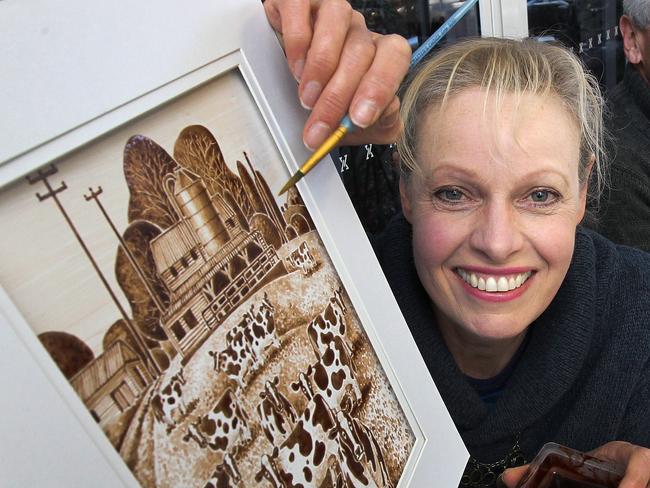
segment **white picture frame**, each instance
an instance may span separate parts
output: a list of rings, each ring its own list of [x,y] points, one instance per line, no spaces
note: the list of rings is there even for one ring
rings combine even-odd
[[[7,0],[0,3],[0,56],[4,64],[0,95],[4,106],[0,136],[0,213],[4,213],[1,199],[29,174],[54,162],[66,160],[173,102],[205,88],[228,72],[239,72],[290,175],[309,155],[300,138],[307,113],[297,102],[296,85],[287,68],[283,54],[257,0],[196,1],[189,6],[173,0],[134,2],[28,1]],[[297,187],[404,414],[415,440],[399,481],[399,486],[456,486],[469,456],[439,395],[405,323],[331,160],[320,163]],[[0,389],[0,410],[5,420],[0,425],[0,471],[8,486],[30,486],[43,482],[51,486],[138,486],[138,482],[35,335],[25,303],[17,304],[5,282],[7,274],[0,270]],[[22,251],[15,248],[15,254],[2,256],[0,263],[7,263]]]

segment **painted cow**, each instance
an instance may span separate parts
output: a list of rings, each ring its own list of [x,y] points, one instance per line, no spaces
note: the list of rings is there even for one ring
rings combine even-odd
[[[323,397],[317,394],[307,405],[291,433],[279,448],[275,446],[272,457],[264,453],[261,459],[261,468],[254,479],[259,483],[264,477],[275,488],[319,486],[327,476],[332,460],[332,456],[337,450],[336,442],[332,440],[333,436],[330,432],[335,428],[335,419]]]
[[[306,372],[300,372],[298,381],[291,384],[291,388],[295,391],[301,391],[308,399],[312,399],[317,394],[322,396],[331,409],[336,410],[340,409],[342,404],[347,401],[350,409],[361,399],[361,392],[351,366],[351,360],[343,343],[343,339],[336,336],[327,346],[320,360],[309,366]]]
[[[237,485],[241,479],[241,476],[231,455],[227,453],[224,457],[222,464],[217,465],[211,478],[205,483],[204,488],[230,488]]]
[[[235,380],[239,387],[243,389],[245,386],[247,377],[254,368],[256,363],[254,354],[247,340],[244,331],[238,327],[231,330],[232,334],[228,341],[226,348],[219,352],[209,350],[209,354],[213,357],[216,370],[223,372],[230,378]]]
[[[307,244],[304,240],[298,248],[291,252],[288,257],[289,262],[293,267],[302,271],[303,275],[309,275],[317,269],[318,263],[311,253]]]
[[[240,340],[239,332],[242,332],[248,328],[250,324],[253,320],[252,313],[252,306],[251,308],[251,312],[246,312],[244,313],[240,322],[235,325],[226,333],[225,338],[225,342],[228,347]]]
[[[320,358],[335,336],[343,339],[347,354],[351,357],[352,352],[345,338],[347,327],[344,315],[347,309],[342,298],[341,290],[339,288],[330,299],[325,309],[310,322],[307,327],[307,334],[317,358]]]
[[[340,468],[345,475],[344,479],[350,479],[353,486],[393,488],[388,472],[382,451],[372,431],[364,424],[344,409],[336,413],[336,433],[339,449]]]
[[[264,390],[260,394],[262,400],[257,407],[257,411],[260,418],[260,423],[267,438],[271,444],[278,445],[285,440],[293,428],[297,420],[297,415],[293,406],[289,401],[277,388],[279,380],[276,375],[273,382],[266,380]]]
[[[211,411],[207,414],[198,418],[188,426],[187,432],[183,438],[186,443],[193,439],[201,447],[209,447],[215,451],[231,452],[239,447],[242,442],[247,442],[251,440],[251,436],[246,413],[239,406],[236,398],[232,390],[228,388],[217,401]]]
[[[276,348],[280,346],[280,341],[275,328],[274,312],[275,310],[272,304],[268,300],[267,294],[265,293],[257,312],[253,313],[253,306],[251,306],[251,312],[244,315],[250,317],[246,319],[246,326],[243,328],[245,337],[257,362],[263,357],[264,350],[272,346]]]
[[[175,426],[174,413],[177,409],[183,417],[186,412],[186,407],[182,397],[182,386],[185,382],[183,375],[178,373],[171,377],[165,386],[157,393],[151,399],[150,405],[157,421],[166,423],[171,428]]]

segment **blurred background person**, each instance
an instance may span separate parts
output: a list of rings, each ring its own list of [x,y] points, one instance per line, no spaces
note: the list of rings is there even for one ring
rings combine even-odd
[[[612,93],[609,102],[610,115],[607,120],[607,127],[612,138],[608,152],[612,161],[610,191],[605,194],[601,204],[601,211],[597,229],[605,236],[616,242],[635,246],[650,252],[650,0],[623,0],[623,12],[619,24],[627,63],[622,81]]]

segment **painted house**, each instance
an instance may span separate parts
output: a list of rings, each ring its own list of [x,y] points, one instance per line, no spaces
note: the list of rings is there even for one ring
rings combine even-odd
[[[267,283],[287,272],[274,247],[265,239],[260,231],[244,229],[236,211],[221,195],[210,195],[201,178],[187,169],[179,168],[165,183],[170,201],[178,214],[179,221],[150,242],[157,272],[170,293],[170,304],[161,317],[161,323],[177,352],[183,356],[190,354],[206,339],[212,329],[218,325],[252,293]],[[266,218],[274,233],[284,235],[284,228],[280,231],[272,220],[263,213],[258,214]]]
[[[140,357],[129,345],[119,339],[105,351],[74,376],[70,382],[93,416],[103,428],[112,419],[131,406],[152,380],[150,373]]]

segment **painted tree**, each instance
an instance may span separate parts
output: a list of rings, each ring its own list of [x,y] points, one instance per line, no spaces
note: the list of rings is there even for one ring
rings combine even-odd
[[[190,170],[203,179],[210,194],[224,194],[226,190],[231,193],[240,208],[248,218],[253,214],[253,207],[247,196],[241,181],[237,175],[232,172],[226,164],[223,155],[215,138],[204,126],[194,125],[185,128],[177,138],[174,148],[174,158],[181,165]]]
[[[140,220],[130,224],[124,233],[123,239],[150,286],[146,287],[122,248],[118,249],[115,268],[117,280],[129,302],[133,313],[133,322],[145,336],[156,341],[167,340],[166,334],[160,324],[161,313],[149,291],[151,289],[165,309],[169,303],[169,293],[157,274],[150,244],[151,240],[160,235],[161,231],[158,227],[149,222]]]
[[[39,340],[67,379],[70,379],[80,371],[94,359],[94,353],[86,343],[75,335],[61,331],[48,331],[38,335]]]
[[[168,153],[155,142],[144,136],[137,135],[130,138],[125,147],[123,164],[125,177],[130,194],[128,213],[129,222],[144,220],[151,222],[160,228],[165,229],[176,223],[179,219],[165,190],[165,180],[167,176],[173,173],[177,165]]]
[[[259,213],[265,213],[266,210],[263,202],[259,194],[259,192],[253,180],[242,162],[238,160],[236,164],[240,179],[245,192],[252,204],[254,212]]]

